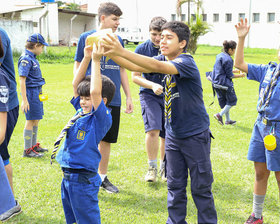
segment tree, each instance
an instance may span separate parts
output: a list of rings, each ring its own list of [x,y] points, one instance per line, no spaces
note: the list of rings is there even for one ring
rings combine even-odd
[[[191,54],[195,54],[196,50],[197,50],[197,42],[199,37],[204,35],[210,31],[211,31],[211,27],[210,26],[207,22],[203,21],[202,15],[196,14],[196,19],[192,18],[189,26],[190,30],[190,39],[188,45],[187,51],[191,53]]]

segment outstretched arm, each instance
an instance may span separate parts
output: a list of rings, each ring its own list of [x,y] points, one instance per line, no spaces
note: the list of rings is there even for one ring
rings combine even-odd
[[[133,71],[143,72],[144,71],[139,68],[143,68],[149,72],[146,73],[153,73],[174,74],[178,74],[178,72],[175,66],[171,63],[167,61],[159,61],[153,58],[135,53],[127,50],[128,49],[123,48],[119,41],[117,37],[109,34],[107,34],[108,38],[107,36],[102,43],[102,44],[105,48],[104,56],[108,56],[123,67]],[[115,61],[118,60],[120,58],[124,59],[138,66],[138,70],[137,67],[131,68],[129,68],[127,64],[122,64],[121,65],[122,61]]]
[[[245,19],[245,22],[241,17],[241,21],[236,25],[235,26],[237,33],[238,37],[238,41],[236,50],[235,55],[235,62],[234,66],[244,72],[248,73],[248,65],[244,60],[244,47],[245,39],[250,29],[250,25],[247,24],[247,19]]]
[[[95,44],[93,45],[92,58],[91,78],[90,95],[94,110],[96,110],[100,104],[102,99],[102,82],[100,68],[100,62],[101,58],[103,55],[104,50],[99,41],[97,48]]]
[[[89,64],[91,60],[91,55],[92,53],[91,46],[86,46],[84,49],[84,57],[83,59],[75,71],[74,76],[72,83],[74,96],[76,99],[77,95],[78,97],[77,88],[79,84],[85,77],[86,72]]]

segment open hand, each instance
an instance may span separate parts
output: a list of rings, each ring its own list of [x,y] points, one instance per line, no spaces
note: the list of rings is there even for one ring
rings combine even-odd
[[[250,29],[250,25],[248,25],[247,20],[247,19],[246,17],[244,21],[241,17],[241,19],[240,22],[236,25],[235,26],[237,33],[238,37],[241,38],[245,38],[247,35]]]
[[[22,101],[21,108],[21,109],[23,113],[27,113],[30,108],[29,103],[28,101]]]
[[[108,34],[107,33],[107,37],[102,38],[102,45],[104,48],[104,56],[118,56],[120,55],[123,48],[116,35]]]

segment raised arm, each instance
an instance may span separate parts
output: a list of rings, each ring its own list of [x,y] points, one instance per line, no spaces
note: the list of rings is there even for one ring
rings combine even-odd
[[[77,68],[77,69],[74,74],[74,77],[72,83],[73,88],[73,92],[75,99],[78,96],[77,89],[78,86],[81,81],[85,78],[85,73],[86,75],[87,68],[91,60],[91,55],[92,53],[91,46],[86,46],[84,49],[84,55],[83,59]],[[79,63],[78,61],[77,63]]]
[[[97,49],[95,44],[93,45],[92,58],[91,78],[90,94],[92,103],[94,108],[94,110],[96,110],[100,104],[102,99],[102,82],[100,68],[100,61],[104,51],[103,47],[99,44],[101,43],[99,41]]]
[[[235,26],[237,33],[238,37],[238,41],[235,54],[235,61],[234,66],[240,70],[244,72],[248,73],[248,65],[244,60],[244,49],[245,39],[250,29],[250,25],[248,25],[247,20],[246,18],[245,21],[241,18],[240,22],[236,25]]]

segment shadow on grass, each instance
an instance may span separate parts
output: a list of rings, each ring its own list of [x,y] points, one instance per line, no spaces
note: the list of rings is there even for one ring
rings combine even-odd
[[[243,132],[247,133],[251,133],[253,129],[251,128],[246,127],[238,125],[235,125],[236,128],[241,130]]]
[[[230,183],[225,183],[219,182],[214,184],[213,192],[215,199],[215,205],[217,210],[219,223],[224,223],[223,220],[233,220],[229,223],[244,223],[247,219],[251,213],[253,208],[252,209],[253,192],[245,190],[244,189],[242,184],[239,185],[238,183],[234,184],[236,182]],[[271,197],[267,195],[265,200],[266,202],[270,201],[270,203],[277,203],[279,199]],[[279,205],[275,210],[275,215],[279,209]],[[266,220],[266,224],[273,223]]]
[[[11,224],[44,224],[60,224],[65,223],[64,216],[61,220],[49,217],[45,216],[47,217],[37,218],[39,217],[31,217],[23,211],[22,213],[18,215],[13,217],[4,223]]]

